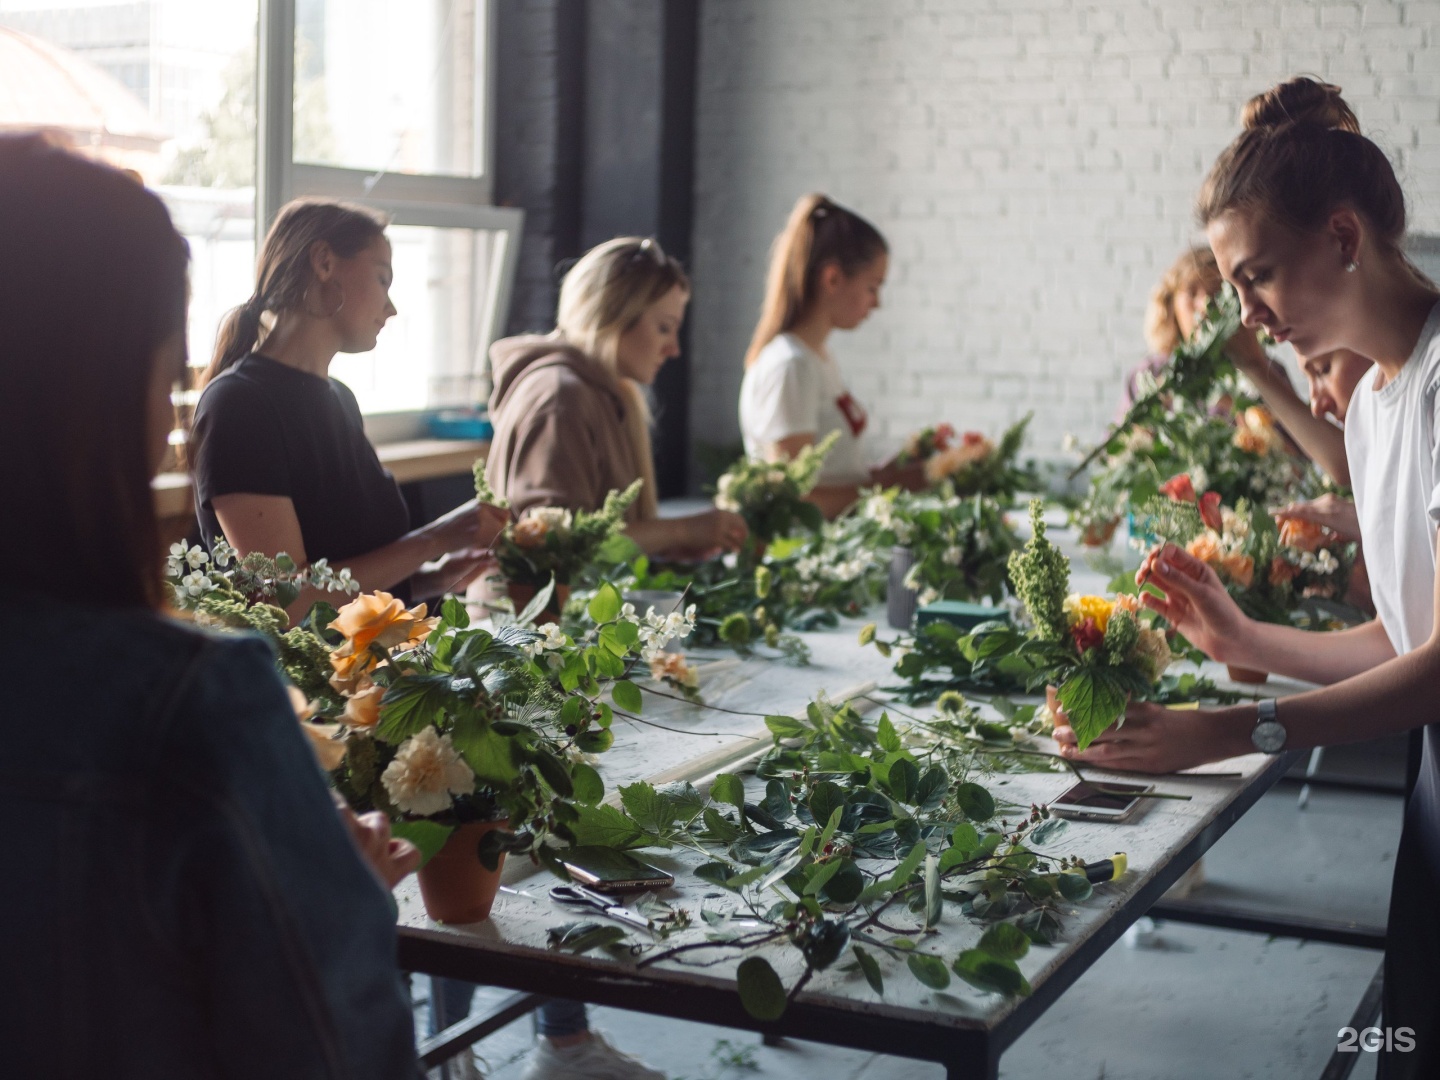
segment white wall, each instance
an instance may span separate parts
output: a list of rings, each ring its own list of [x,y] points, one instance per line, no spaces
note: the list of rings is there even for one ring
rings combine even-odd
[[[1368,133],[1390,152],[1410,198],[1413,229],[1440,232],[1440,2],[1205,0],[706,0],[702,10],[693,307],[693,425],[698,440],[732,440],[742,356],[757,314],[768,245],[799,193],[820,189],[871,218],[890,240],[893,260],[883,306],[861,330],[832,339],[853,391],[870,409],[877,453],[923,423],[943,420],[991,432],[1033,408],[1032,448],[1043,456],[1057,455],[1066,431],[1093,440],[1111,417],[1122,373],[1145,353],[1141,329],[1148,292],[1163,269],[1194,238],[1192,198],[1213,158],[1237,131],[1245,99],[1292,73],[1315,73],[1341,85]]]

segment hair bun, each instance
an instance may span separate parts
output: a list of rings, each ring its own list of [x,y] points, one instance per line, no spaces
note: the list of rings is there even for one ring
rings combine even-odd
[[[1308,76],[1298,76],[1279,84],[1249,100],[1244,108],[1242,123],[1246,130],[1278,128],[1290,124],[1308,124],[1360,134],[1360,126],[1353,111],[1343,98],[1339,87]]]

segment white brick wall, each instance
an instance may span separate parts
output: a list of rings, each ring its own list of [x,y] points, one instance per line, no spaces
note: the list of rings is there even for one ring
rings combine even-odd
[[[704,0],[702,11],[692,323],[694,434],[705,441],[733,440],[742,358],[757,313],[769,244],[799,193],[820,189],[872,219],[889,239],[893,255],[883,306],[861,330],[831,339],[854,392],[870,407],[877,453],[923,423],[943,420],[992,431],[1033,409],[1032,447],[1044,456],[1057,455],[1065,432],[1097,438],[1113,411],[1122,374],[1145,353],[1141,326],[1149,289],[1196,233],[1191,202],[1207,167],[1236,131],[1242,102],[1284,76],[1311,72],[1341,84],[1369,134],[1390,152],[1410,198],[1412,228],[1440,232],[1440,2],[1264,0]]]

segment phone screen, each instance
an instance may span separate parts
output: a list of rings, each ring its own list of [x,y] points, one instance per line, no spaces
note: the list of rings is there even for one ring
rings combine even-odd
[[[1073,786],[1053,801],[1052,805],[1059,804],[1094,809],[1120,811],[1125,809],[1136,801],[1136,796],[1149,790],[1148,786],[1118,783],[1108,783],[1103,786],[1108,790],[1101,791],[1087,783],[1082,782]]]

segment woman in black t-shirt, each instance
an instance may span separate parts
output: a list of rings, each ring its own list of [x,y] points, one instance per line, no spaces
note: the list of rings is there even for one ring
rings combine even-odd
[[[364,434],[361,415],[352,391],[327,375],[335,354],[369,351],[395,309],[390,300],[391,250],[382,219],[360,206],[299,199],[281,209],[262,246],[256,291],[223,325],[195,415],[193,437],[197,512],[206,541],[221,535],[240,552],[287,553],[301,565],[320,558],[349,569],[364,590],[384,589],[422,598],[459,588],[478,572],[507,515],[497,508],[468,503],[423,527],[411,531],[405,500]],[[302,594],[288,610],[302,614],[319,595]]]

